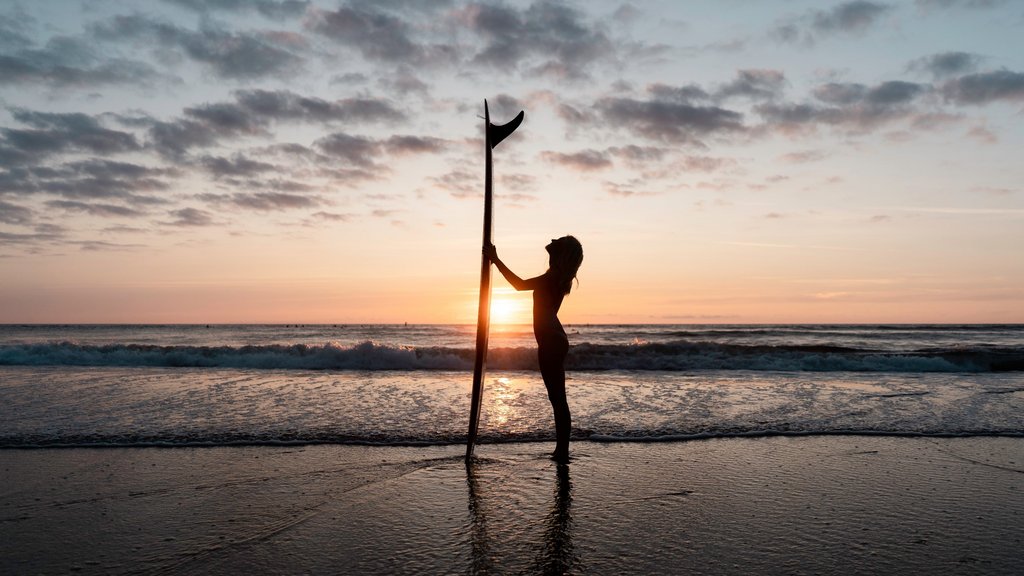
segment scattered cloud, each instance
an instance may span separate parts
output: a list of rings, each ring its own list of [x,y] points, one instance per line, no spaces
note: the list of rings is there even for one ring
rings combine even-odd
[[[52,200],[46,202],[46,206],[67,211],[78,212],[100,217],[131,217],[142,216],[146,212],[124,206],[100,203],[90,203],[72,200]]]
[[[174,220],[167,222],[162,222],[164,225],[176,227],[202,227],[214,225],[215,221],[209,212],[199,209],[190,207],[170,211],[169,214]]]
[[[32,210],[19,205],[0,200],[0,222],[8,224],[19,225],[27,225],[31,223],[33,218],[33,214]]]
[[[589,22],[581,11],[564,3],[537,1],[522,9],[500,4],[476,3],[468,6],[460,12],[460,21],[482,41],[482,46],[472,58],[473,62],[505,71],[515,70],[569,79],[586,77],[590,67],[596,63],[613,59],[618,48],[600,24]]]
[[[822,38],[838,34],[849,35],[863,35],[893,9],[890,5],[862,0],[855,0],[842,3],[826,10],[812,10],[800,16],[786,20],[776,26],[770,34],[775,40],[786,43],[794,43],[813,44]]]
[[[293,36],[285,33],[246,31],[232,32],[215,27],[207,18],[199,30],[191,30],[169,22],[159,21],[139,14],[115,16],[108,21],[92,26],[92,34],[96,39],[110,42],[130,41],[139,46],[165,50],[174,50],[194,61],[205,65],[219,76],[230,79],[257,79],[271,76],[286,77],[299,71],[303,65],[303,59],[292,51]]]
[[[816,11],[813,16],[813,28],[819,32],[862,32],[874,24],[884,14],[891,10],[891,6],[864,0],[856,0],[840,4],[827,11]]]
[[[1005,4],[1007,0],[916,0],[916,4],[920,7],[926,9],[968,8],[975,9],[986,9]]]
[[[446,140],[438,138],[406,135],[396,135],[388,138],[383,144],[384,148],[391,154],[399,155],[429,153],[438,153],[447,149],[449,144]]]
[[[6,84],[39,83],[58,88],[88,88],[111,85],[150,87],[160,80],[169,80],[169,77],[159,72],[151,65],[141,61],[115,57],[104,57],[87,40],[65,36],[51,37],[42,48],[32,48],[29,40],[9,29],[0,29],[0,35],[16,34],[7,44],[20,47],[15,50],[7,52],[0,47],[0,75]]]
[[[354,3],[341,6],[335,10],[311,9],[306,20],[306,28],[334,43],[356,50],[367,60],[417,66],[435,64],[445,61],[454,61],[457,57],[457,50],[452,46],[444,43],[434,45],[417,40],[415,27],[401,17],[371,3]]]
[[[52,166],[36,166],[0,173],[0,192],[12,192],[20,195],[47,194],[74,200],[116,199],[135,206],[161,205],[165,200],[151,194],[169,189],[166,177],[177,174],[176,169],[152,168],[136,164],[94,158]]]
[[[269,172],[275,172],[281,169],[270,163],[258,161],[247,158],[241,154],[237,154],[230,158],[206,155],[198,159],[198,164],[215,178],[252,176]]]
[[[909,63],[907,69],[913,71],[919,71],[927,73],[938,79],[974,72],[983,59],[980,55],[964,52],[944,52],[920,58]]]
[[[303,96],[286,90],[273,91],[254,89],[234,91],[235,103],[242,113],[254,115],[262,122],[287,120],[313,122],[348,122],[357,123],[380,122],[395,122],[404,120],[407,116],[385,99],[362,97],[356,97],[337,100],[333,102],[314,97]]]
[[[310,5],[309,0],[164,0],[165,2],[183,7],[204,14],[217,11],[234,12],[255,11],[270,19],[293,18],[303,15]]]
[[[744,130],[742,113],[712,105],[700,104],[693,102],[704,97],[701,89],[688,86],[677,87],[657,85],[650,87],[648,99],[638,99],[623,97],[608,97],[599,99],[595,104],[595,108],[603,121],[611,127],[624,129],[644,138],[665,143],[686,144],[703,147],[705,137],[734,134]]]
[[[856,83],[828,83],[820,86],[812,92],[818,103],[768,103],[759,105],[754,108],[768,125],[783,132],[790,133],[808,129],[813,130],[819,125],[827,125],[854,131],[866,131],[891,122],[910,118],[914,115],[913,102],[929,91],[929,86],[902,81],[887,81],[874,86],[868,86]]]
[[[564,167],[580,171],[592,171],[606,169],[611,167],[612,163],[607,154],[603,152],[591,149],[573,153],[564,153],[548,151],[542,152],[541,156],[545,161],[558,164]]]
[[[380,148],[380,144],[372,139],[360,136],[353,136],[343,132],[336,132],[314,141],[314,146],[327,155],[333,158],[345,160],[358,167],[374,167],[374,160]]]
[[[537,178],[528,174],[503,174],[497,178],[502,186],[519,191],[524,191],[535,190],[537,187]],[[524,201],[528,195],[524,194],[518,194]]]
[[[468,171],[459,167],[440,176],[431,178],[431,181],[441,189],[449,192],[451,196],[460,199],[478,198],[483,196],[482,191],[481,179],[478,173]]]
[[[998,136],[985,126],[974,126],[967,131],[967,136],[979,142],[986,144],[995,144],[999,142]]]
[[[982,105],[997,101],[1024,101],[1024,73],[1010,71],[1002,70],[964,75],[945,83],[941,88],[941,92],[946,100],[962,105]]]
[[[816,162],[828,157],[826,152],[819,150],[803,150],[801,151],[793,152],[782,155],[780,159],[789,163],[798,164]]]
[[[29,128],[0,128],[0,156],[7,164],[24,163],[63,152],[81,152],[111,155],[139,150],[141,146],[133,134],[104,127],[96,117],[83,113],[58,113],[31,111],[19,108],[10,109],[12,117]]]
[[[335,222],[348,222],[354,220],[354,214],[336,213],[321,211],[311,214],[311,218]]]
[[[738,97],[744,97],[753,100],[770,100],[780,97],[787,83],[784,73],[778,70],[764,69],[747,69],[738,71],[735,79],[719,87],[714,96],[719,99]]]
[[[226,197],[227,202],[237,207],[257,211],[275,211],[317,207],[322,203],[321,199],[302,195],[279,192],[257,192],[253,193],[236,193]]]

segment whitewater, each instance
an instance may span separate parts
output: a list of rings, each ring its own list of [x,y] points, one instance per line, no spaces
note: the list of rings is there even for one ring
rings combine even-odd
[[[471,380],[473,327],[457,325],[7,325],[0,328],[0,448],[335,443],[415,445],[465,442]],[[940,436],[1024,435],[1024,327],[1017,325],[569,325],[568,387],[576,438],[603,441],[656,441],[730,436],[844,434]],[[491,339],[481,432],[483,442],[544,441],[552,437],[550,409],[537,370],[532,333],[527,325],[496,328]]]

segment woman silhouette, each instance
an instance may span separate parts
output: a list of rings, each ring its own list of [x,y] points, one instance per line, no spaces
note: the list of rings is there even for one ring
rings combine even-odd
[[[495,265],[512,287],[519,291],[533,290],[533,321],[535,336],[538,346],[538,357],[541,374],[553,409],[556,429],[556,448],[552,458],[559,462],[567,462],[571,425],[571,417],[566,398],[564,361],[569,347],[567,336],[557,316],[564,296],[570,292],[572,283],[583,260],[583,251],[580,242],[572,235],[552,240],[546,247],[549,254],[549,269],[543,274],[534,278],[523,280],[509,269],[499,258],[495,246],[491,245],[484,248],[484,253]]]

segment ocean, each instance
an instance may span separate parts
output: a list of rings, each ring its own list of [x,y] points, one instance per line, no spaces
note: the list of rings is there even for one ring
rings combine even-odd
[[[4,325],[0,327],[0,448],[107,446],[196,446],[317,444],[439,445],[466,442],[475,326],[458,325]],[[1024,325],[567,325],[571,347],[567,360],[568,396],[573,415],[573,438],[606,442],[640,442],[738,436],[801,435],[1024,436]],[[536,364],[534,339],[529,326],[498,326],[492,331],[480,434],[481,443],[553,440],[553,421]]]

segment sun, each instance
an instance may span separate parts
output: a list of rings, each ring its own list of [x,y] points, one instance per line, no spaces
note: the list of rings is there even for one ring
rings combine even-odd
[[[521,297],[517,297],[514,292],[508,293],[498,290],[491,297],[490,316],[491,324],[513,324],[528,323],[527,307],[524,301]]]

